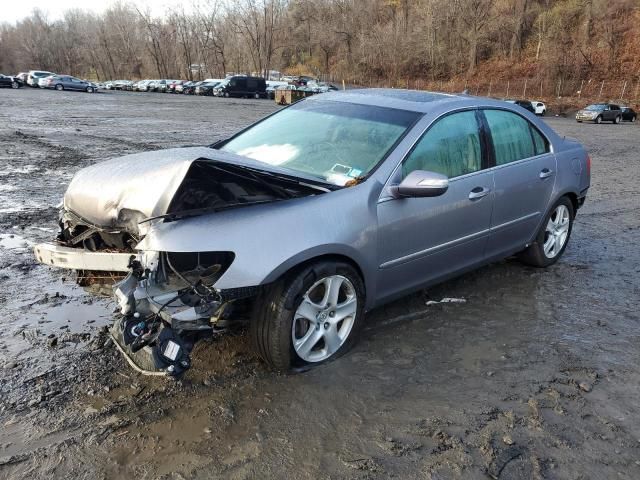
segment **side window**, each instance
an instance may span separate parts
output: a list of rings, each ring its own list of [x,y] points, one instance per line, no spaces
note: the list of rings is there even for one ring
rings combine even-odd
[[[484,112],[491,134],[495,155],[496,165],[501,165],[527,158],[532,157],[536,155],[529,122],[522,117],[512,112],[501,110],[485,110]]]
[[[546,138],[532,125],[530,125],[531,134],[533,138],[534,142],[535,152],[536,155],[540,155],[549,152],[550,150],[549,144]]]
[[[482,170],[482,156],[481,152],[479,128],[476,117],[475,111],[466,111],[449,115],[437,121],[424,135],[405,160],[402,167],[403,177],[415,170],[422,170],[440,173],[446,175],[450,178]]]

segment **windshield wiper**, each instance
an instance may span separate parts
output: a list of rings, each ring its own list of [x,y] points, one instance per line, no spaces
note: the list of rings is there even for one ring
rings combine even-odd
[[[174,212],[147,218],[137,223],[140,224],[146,223],[154,220],[161,219],[175,220],[192,216],[196,216],[207,213],[211,213],[231,208],[237,207],[254,205],[266,203],[271,203],[278,200],[261,200],[260,201],[231,203],[223,206],[213,206],[197,208]]]

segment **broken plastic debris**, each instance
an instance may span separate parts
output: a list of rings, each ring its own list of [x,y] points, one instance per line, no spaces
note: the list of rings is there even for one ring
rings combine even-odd
[[[430,300],[426,302],[427,306],[440,304],[445,303],[466,303],[466,299],[462,298],[456,298],[446,297],[439,300],[441,301],[436,301]]]

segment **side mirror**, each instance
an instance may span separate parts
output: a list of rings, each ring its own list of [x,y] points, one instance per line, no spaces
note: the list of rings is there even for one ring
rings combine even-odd
[[[447,190],[449,185],[447,176],[434,172],[415,170],[410,173],[398,186],[392,187],[393,194],[397,197],[433,197],[443,195]]]

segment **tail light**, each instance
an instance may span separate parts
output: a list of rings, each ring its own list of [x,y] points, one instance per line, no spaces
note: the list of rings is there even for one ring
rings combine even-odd
[[[586,163],[586,167],[587,173],[590,177],[591,174],[591,159],[589,155],[587,155]]]

